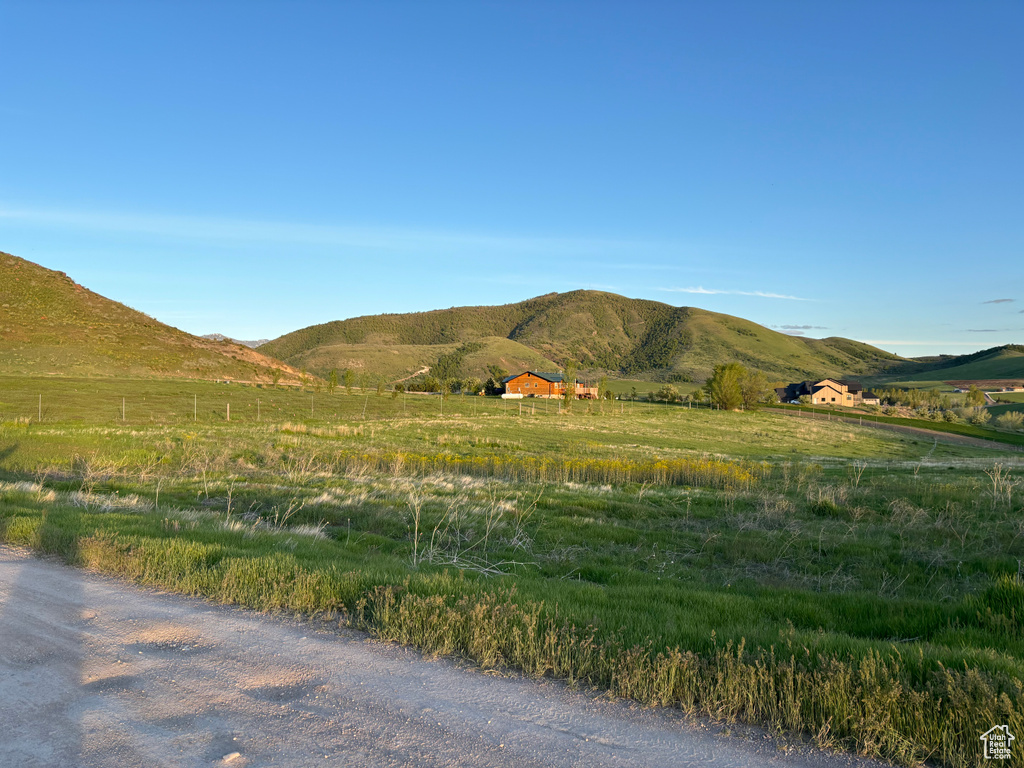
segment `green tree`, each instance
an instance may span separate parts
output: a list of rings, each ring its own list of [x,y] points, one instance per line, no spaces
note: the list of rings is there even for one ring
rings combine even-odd
[[[282,377],[282,373],[281,369],[277,368],[273,368],[271,371],[271,376],[272,382],[274,387],[277,388]]]
[[[435,392],[439,391],[439,382],[436,377],[428,375],[423,379],[423,391],[428,392]]]
[[[382,376],[377,378],[376,391],[377,396],[383,396],[385,390],[386,382],[384,377]]]
[[[355,374],[350,368],[346,368],[343,373],[343,381],[347,394],[351,395],[355,380]]]
[[[631,401],[635,401],[636,400],[638,395],[638,391],[636,387],[632,386],[630,392],[630,397]]]
[[[996,419],[996,423],[1000,428],[1010,430],[1019,430],[1024,429],[1024,413],[1016,411],[1007,411],[1001,415]]]
[[[563,377],[563,399],[566,410],[571,408],[576,396],[576,374],[577,370],[576,363],[571,359],[566,361]]]
[[[733,410],[739,408],[743,401],[742,383],[748,373],[741,364],[735,362],[716,366],[710,379],[706,382],[705,387],[712,402],[719,408],[723,410]]]
[[[333,394],[338,385],[338,374],[336,369],[331,369],[328,376],[327,385],[328,393]]]
[[[764,402],[771,389],[766,376],[761,371],[746,371],[741,380],[740,385],[742,402],[744,409],[749,410],[753,409]]]
[[[677,388],[671,384],[667,384],[657,391],[656,395],[657,399],[662,400],[668,403],[676,403],[680,398],[680,394]]]
[[[609,389],[607,376],[603,376],[599,379],[598,386],[598,399],[610,399],[610,389]]]
[[[984,393],[976,387],[978,386],[971,384],[965,398],[965,401],[968,406],[982,406],[985,404],[986,400]]]
[[[405,388],[403,383],[400,382],[395,384],[392,390],[392,399],[396,399],[400,394],[404,392]]]

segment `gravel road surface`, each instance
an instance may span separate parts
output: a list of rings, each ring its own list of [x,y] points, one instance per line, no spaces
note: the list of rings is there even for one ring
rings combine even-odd
[[[215,605],[200,600],[142,589],[106,577],[35,558],[20,550],[0,546],[0,766],[12,767],[254,766],[569,766],[798,767],[878,766],[882,764],[803,748],[780,751],[780,742],[752,728],[726,735],[722,727],[668,710],[653,710],[569,689],[558,683],[484,674],[446,660],[426,660],[413,651],[373,641],[362,634]]]

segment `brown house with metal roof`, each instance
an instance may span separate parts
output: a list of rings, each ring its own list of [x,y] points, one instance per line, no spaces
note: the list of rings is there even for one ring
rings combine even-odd
[[[507,377],[503,381],[506,395],[527,397],[560,398],[564,396],[565,390],[564,374],[527,371]],[[586,387],[575,384],[575,395],[577,399],[596,399],[598,395],[598,387]]]

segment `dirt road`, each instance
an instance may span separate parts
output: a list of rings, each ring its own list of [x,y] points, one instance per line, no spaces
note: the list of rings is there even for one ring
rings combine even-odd
[[[104,577],[33,558],[21,551],[0,546],[0,765],[22,768],[92,766],[249,766],[639,766],[770,767],[879,765],[805,750],[784,755],[775,740],[747,728],[743,738],[723,734],[720,727],[683,718],[679,712],[650,710],[566,689],[562,684],[486,675],[446,661],[428,661],[411,651],[371,641],[359,633],[315,628],[309,623],[269,617],[193,599],[135,588]]]

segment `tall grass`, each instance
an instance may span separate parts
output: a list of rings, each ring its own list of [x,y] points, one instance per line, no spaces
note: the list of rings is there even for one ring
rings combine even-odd
[[[347,471],[390,472],[399,471],[416,474],[451,473],[529,483],[588,483],[680,485],[733,490],[749,490],[760,480],[771,474],[771,466],[765,463],[725,461],[706,457],[641,461],[622,459],[569,459],[557,457],[513,456],[502,455],[464,456],[446,453],[428,454],[396,451],[335,454],[334,460]]]
[[[728,721],[736,720],[809,735],[821,746],[847,749],[913,766],[925,760],[958,768],[977,764],[977,737],[995,723],[1007,723],[1013,732],[1024,732],[1024,685],[1019,678],[933,665],[919,649],[906,652],[894,645],[885,651],[871,649],[860,655],[816,652],[784,633],[772,647],[749,649],[742,643],[712,641],[709,652],[631,644],[618,634],[572,623],[553,605],[522,598],[513,587],[490,588],[446,572],[419,573],[390,583],[394,573],[347,568],[345,563],[323,558],[312,562],[301,553],[267,552],[238,541],[216,543],[105,533],[74,536],[74,525],[61,524],[59,511],[30,526],[23,517],[5,518],[3,538],[29,544],[80,565],[151,584],[262,610],[286,609],[335,618],[387,640],[413,645],[431,653],[460,655],[486,668],[512,668],[537,678],[548,677],[601,688],[648,705],[670,706]],[[981,602],[1019,633],[1023,590],[1019,581],[1006,580]]]

